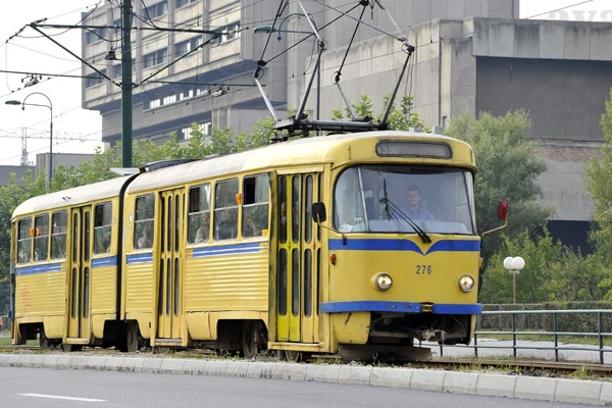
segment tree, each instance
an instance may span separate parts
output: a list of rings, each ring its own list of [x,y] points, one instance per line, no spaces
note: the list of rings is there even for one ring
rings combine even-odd
[[[404,96],[400,101],[399,109],[394,103],[389,116],[388,123],[389,129],[398,130],[421,129],[426,128],[418,113],[413,110],[414,100],[412,96]],[[365,118],[374,119],[379,122],[383,117],[383,113],[374,114],[373,109],[373,103],[371,99],[368,95],[362,95],[359,102],[353,105],[353,109],[358,117]],[[332,119],[339,120],[346,118],[351,118],[351,113],[349,109],[345,107],[345,113],[337,109],[332,112]],[[383,106],[387,106],[390,97],[384,97]]]
[[[496,215],[497,202],[506,197],[510,203],[508,228],[503,232],[510,236],[516,235],[526,228],[532,233],[543,228],[546,218],[553,212],[539,203],[540,190],[537,184],[537,177],[545,170],[545,166],[538,158],[534,146],[526,137],[526,131],[530,124],[528,116],[524,111],[509,112],[501,117],[495,117],[487,113],[482,114],[476,119],[465,116],[454,119],[449,126],[448,135],[468,142],[473,148],[478,170],[475,186],[475,205],[479,231],[483,232],[501,224]],[[496,251],[502,243],[501,233],[486,235],[483,245],[483,253],[486,258]]]
[[[596,256],[584,256],[575,253],[560,243],[555,241],[546,229],[542,235],[535,237],[525,229],[518,234],[512,236],[504,235],[502,244],[496,253],[491,256],[486,275],[481,288],[480,301],[484,303],[512,303],[512,279],[508,272],[503,266],[503,259],[508,256],[522,256],[525,260],[525,267],[516,278],[517,286],[517,303],[532,303],[552,301],[597,301],[603,298],[605,291],[602,285],[602,280],[605,275],[603,265]]]
[[[591,193],[595,206],[594,219],[596,227],[592,234],[592,238],[596,246],[597,251],[603,256],[608,265],[612,265],[612,88],[606,104],[605,112],[602,116],[601,125],[604,139],[604,143],[597,158],[590,161],[586,172],[588,188]]]

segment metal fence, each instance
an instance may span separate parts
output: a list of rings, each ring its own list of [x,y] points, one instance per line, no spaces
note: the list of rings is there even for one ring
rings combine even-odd
[[[479,357],[479,349],[512,349],[513,355],[516,359],[518,350],[554,350],[555,361],[559,361],[559,351],[597,351],[599,355],[599,364],[605,364],[605,353],[612,353],[612,348],[605,347],[605,339],[612,337],[612,332],[606,331],[606,320],[612,319],[612,310],[599,309],[575,310],[519,310],[497,311],[483,311],[480,323],[491,316],[499,316],[505,324],[509,326],[509,330],[481,330],[477,328],[474,335],[473,345],[459,347],[473,348],[475,357]],[[589,315],[594,324],[593,331],[568,331],[560,330],[560,318],[569,317],[575,317],[575,315]],[[531,330],[521,330],[516,320],[530,315],[546,315],[550,321],[550,329],[537,331]],[[479,344],[478,340],[481,335],[492,336],[511,336],[512,346],[484,344]],[[597,346],[591,345],[579,346],[570,346],[559,344],[560,340],[569,337],[597,338]],[[534,336],[548,336],[553,338],[553,345],[549,346],[541,345],[523,345],[517,342],[517,338],[528,338]],[[440,344],[440,357],[444,352],[444,346]],[[563,325],[567,327],[567,322]]]

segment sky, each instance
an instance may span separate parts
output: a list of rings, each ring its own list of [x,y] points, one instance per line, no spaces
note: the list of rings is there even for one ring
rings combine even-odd
[[[18,106],[9,106],[4,103],[9,100],[21,101],[28,96],[27,103],[48,104],[45,98],[38,95],[27,96],[33,92],[42,92],[51,99],[53,106],[54,138],[53,151],[65,153],[93,153],[95,148],[101,146],[101,116],[96,112],[81,109],[81,79],[56,78],[42,81],[38,84],[24,89],[21,81],[24,76],[0,73],[0,165],[18,165],[21,157],[21,135],[24,128],[32,138],[28,139],[27,146],[30,161],[35,161],[35,154],[48,152],[49,110],[43,107],[26,106],[24,111]],[[0,70],[10,70],[34,72],[81,74],[80,62],[50,41],[29,28],[22,32],[21,37],[12,39],[7,45],[6,40],[26,24],[41,18],[48,18],[48,23],[75,24],[80,20],[82,12],[92,9],[98,1],[90,0],[20,0],[3,2],[3,9],[0,15]],[[528,18],[591,21],[604,21],[612,23],[612,2],[608,0],[520,0],[520,18]],[[78,54],[81,46],[81,34],[79,30],[47,32],[59,34],[54,38]],[[63,140],[68,138],[81,140]]]

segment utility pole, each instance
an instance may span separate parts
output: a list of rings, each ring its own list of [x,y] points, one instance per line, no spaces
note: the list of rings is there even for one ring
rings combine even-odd
[[[122,84],[121,82],[122,95],[122,167],[127,168],[132,167],[132,92],[133,88],[132,75],[131,31],[132,21],[132,7],[131,0],[123,0],[122,17],[122,39],[121,43],[122,59]]]

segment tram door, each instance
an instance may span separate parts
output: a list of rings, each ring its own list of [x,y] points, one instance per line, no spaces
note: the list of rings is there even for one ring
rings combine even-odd
[[[178,189],[160,193],[160,200],[161,222],[159,226],[159,242],[160,254],[158,268],[157,323],[157,338],[164,339],[175,339],[180,338],[183,292],[182,287],[183,281],[182,254],[183,248],[181,240],[183,233],[183,207],[184,195],[182,190]]]
[[[283,175],[278,177],[278,222],[279,228],[277,262],[277,294],[276,298],[277,330],[277,341],[313,343],[318,341],[318,322],[317,318],[318,290],[318,263],[320,242],[318,227],[312,220],[311,207],[313,202],[318,201],[320,174],[316,173]]]
[[[89,339],[90,327],[90,294],[91,268],[92,216],[91,207],[83,207],[70,210],[71,222],[70,270],[68,275],[69,285],[68,307],[69,311],[68,320],[68,338],[74,338]]]

